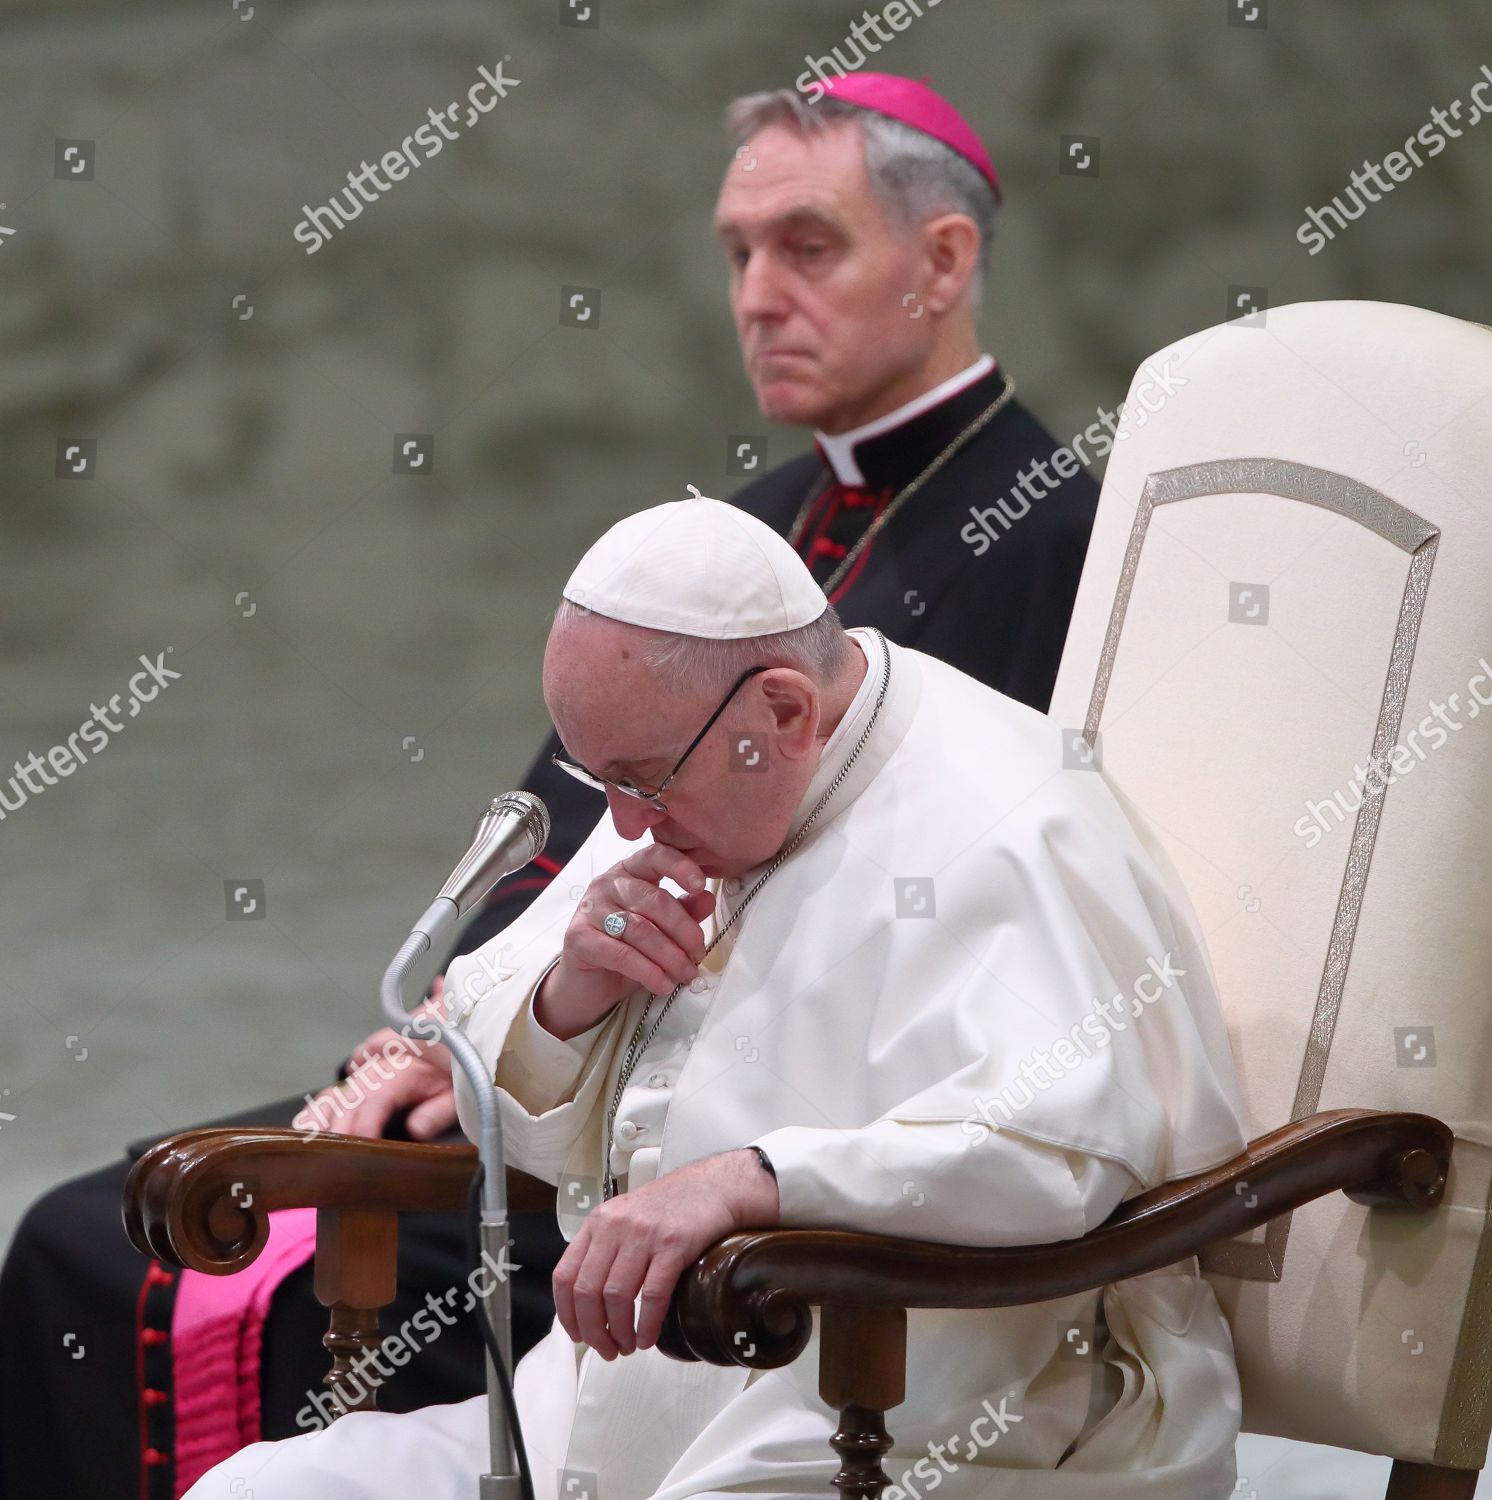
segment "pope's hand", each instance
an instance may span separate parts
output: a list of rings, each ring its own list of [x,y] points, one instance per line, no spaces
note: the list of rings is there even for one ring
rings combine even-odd
[[[779,1219],[778,1187],[752,1150],[742,1149],[687,1163],[641,1187],[603,1202],[588,1213],[552,1275],[557,1317],[572,1341],[587,1343],[606,1361],[655,1344],[678,1276],[707,1248],[734,1230],[774,1225]],[[634,1332],[632,1315],[639,1293],[643,1301]]]
[[[640,984],[653,994],[665,994],[696,976],[705,948],[701,926],[716,904],[699,866],[681,851],[660,843],[652,843],[618,863],[589,883],[565,932],[560,959],[544,981],[535,1013],[550,1032],[566,1038],[592,1027],[630,989]],[[660,888],[663,878],[671,879],[688,894],[680,898]],[[615,913],[623,918],[621,933],[608,933],[604,922]]]
[[[408,1110],[406,1129],[413,1140],[431,1140],[454,1127],[457,1119],[450,1052],[441,1044],[424,1040],[418,1034],[404,1037],[391,1028],[382,1028],[364,1039],[351,1054],[352,1067],[345,1082],[322,1090],[293,1120],[295,1128],[381,1139],[394,1113]],[[412,1014],[433,1013],[443,1016],[443,976],[436,976],[429,999]]]

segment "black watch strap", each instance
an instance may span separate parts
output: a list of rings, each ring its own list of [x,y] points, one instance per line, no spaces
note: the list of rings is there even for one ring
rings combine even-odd
[[[763,1168],[776,1180],[776,1174],[775,1169],[762,1147],[753,1145],[748,1147],[748,1149],[755,1151]]]

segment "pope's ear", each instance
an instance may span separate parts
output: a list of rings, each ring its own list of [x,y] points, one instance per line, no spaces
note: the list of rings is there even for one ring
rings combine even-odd
[[[774,718],[779,749],[786,754],[797,756],[808,753],[813,747],[817,716],[814,711],[818,698],[817,690],[809,676],[789,668],[777,668],[761,674],[762,689],[765,701]]]
[[[968,286],[977,266],[980,235],[974,222],[967,214],[950,212],[928,219],[921,229],[927,281],[922,297],[934,313],[942,314],[952,307]]]

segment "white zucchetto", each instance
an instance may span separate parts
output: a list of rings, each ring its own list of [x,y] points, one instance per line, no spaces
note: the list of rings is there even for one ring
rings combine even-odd
[[[658,505],[621,519],[602,535],[580,559],[563,590],[565,599],[608,618],[671,633],[713,639],[756,637],[801,628],[821,617],[829,599],[789,543],[764,523],[733,505],[700,495],[691,484],[692,498]]]

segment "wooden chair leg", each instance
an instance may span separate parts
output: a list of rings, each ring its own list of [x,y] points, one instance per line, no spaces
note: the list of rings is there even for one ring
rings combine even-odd
[[[902,1309],[875,1309],[831,1304],[822,1306],[820,1320],[820,1393],[825,1402],[840,1413],[840,1423],[830,1442],[842,1465],[832,1485],[843,1500],[878,1500],[890,1481],[880,1462],[893,1444],[884,1423],[885,1410],[901,1403],[905,1398],[906,1311]]]
[[[1395,1460],[1393,1464],[1385,1500],[1471,1500],[1482,1471],[1442,1467]]]
[[[393,1213],[318,1209],[314,1285],[318,1301],[330,1310],[330,1327],[322,1342],[332,1356],[332,1365],[321,1383],[330,1389],[333,1419],[350,1411],[375,1410],[377,1379],[368,1378],[369,1355],[381,1345],[377,1310],[395,1300],[397,1281],[397,1215]]]

